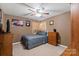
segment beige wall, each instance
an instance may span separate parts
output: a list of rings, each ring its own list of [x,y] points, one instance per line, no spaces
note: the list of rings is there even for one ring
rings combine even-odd
[[[39,26],[39,30],[43,31],[47,31],[47,29],[46,22],[40,22]]]
[[[38,23],[37,22],[26,18],[14,16],[5,15],[4,13],[3,22],[4,22],[3,25],[3,30],[6,31],[6,19],[10,19],[10,24],[11,24],[10,27],[10,31],[13,35],[14,37],[13,42],[17,42],[20,41],[22,35],[27,34],[32,34],[32,28],[35,26],[32,26],[32,22]],[[19,26],[14,26],[12,25],[12,21],[11,20],[14,18],[21,20],[30,20],[31,23],[29,24],[31,24],[30,27],[26,27],[24,22],[24,26],[23,27]]]
[[[67,45],[67,47],[70,43],[71,33],[71,23],[70,16],[70,12],[66,12],[66,13],[53,17],[47,19],[40,23],[42,23],[46,22],[46,28],[48,32],[54,31],[53,30],[55,27],[59,33],[61,37],[61,44],[63,45]],[[54,25],[49,25],[49,21],[52,21],[50,20],[54,20]],[[44,28],[41,28],[42,31]],[[43,24],[42,27],[44,27]]]
[[[39,28],[40,22],[34,21],[32,21],[32,33],[35,33],[40,30]]]

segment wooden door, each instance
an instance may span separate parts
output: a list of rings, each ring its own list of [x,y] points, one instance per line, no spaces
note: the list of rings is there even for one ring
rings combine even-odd
[[[69,46],[73,49],[76,49],[76,55],[79,55],[79,4],[75,3],[73,4],[71,4],[71,13],[72,25],[72,39],[71,37],[72,41],[71,39],[71,45]]]
[[[79,4],[78,3],[74,3],[72,4],[71,5],[71,21],[72,19],[71,24],[72,25],[71,29],[72,27],[71,32],[72,36],[71,37],[71,43],[68,49],[66,49],[63,55],[68,56],[79,56]]]
[[[65,56],[79,56],[79,3],[72,3],[71,6],[71,42],[69,43],[71,43],[69,47],[67,48],[63,54]]]

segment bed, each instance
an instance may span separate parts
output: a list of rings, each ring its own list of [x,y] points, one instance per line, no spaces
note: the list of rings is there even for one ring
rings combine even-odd
[[[48,42],[48,39],[47,32],[39,32],[35,35],[23,35],[21,39],[21,42],[25,49],[29,49],[33,48],[42,44],[44,44]]]

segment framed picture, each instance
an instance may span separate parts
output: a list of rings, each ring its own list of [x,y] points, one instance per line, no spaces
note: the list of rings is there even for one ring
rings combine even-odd
[[[13,25],[18,26],[23,26],[24,25],[24,21],[23,20],[13,19],[12,20]]]
[[[54,20],[52,20],[50,21],[49,22],[50,25],[54,25]]]
[[[0,17],[0,24],[2,21],[2,17]]]
[[[0,8],[0,23],[2,23],[2,19],[3,13],[2,15],[2,10]]]
[[[29,27],[30,25],[30,21],[26,21],[26,26]]]

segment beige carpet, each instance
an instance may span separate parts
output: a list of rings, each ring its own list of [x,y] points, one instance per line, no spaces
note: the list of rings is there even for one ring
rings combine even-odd
[[[13,56],[57,56],[61,55],[66,48],[61,46],[55,46],[48,44],[44,44],[29,50],[25,49],[24,50],[22,46],[19,42],[19,44],[14,44],[13,47]]]

